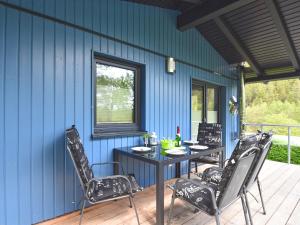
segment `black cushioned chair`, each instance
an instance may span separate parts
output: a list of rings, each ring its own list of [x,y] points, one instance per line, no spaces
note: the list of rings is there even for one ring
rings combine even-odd
[[[84,208],[87,200],[91,204],[95,204],[107,201],[128,197],[130,206],[132,208],[132,204],[137,218],[138,225],[139,223],[139,219],[133,198],[133,194],[138,191],[141,191],[142,189],[137,183],[133,176],[117,175],[102,177],[95,177],[92,169],[95,166],[99,166],[109,164],[118,164],[121,166],[119,162],[115,162],[95,163],[90,166],[88,159],[85,154],[83,146],[78,132],[73,124],[72,128],[66,130],[66,142],[67,150],[69,153],[80,181],[84,194],[81,200],[81,211],[80,220],[79,224],[81,224]]]
[[[241,140],[239,140],[234,149],[229,159],[224,162],[226,163],[235,159],[250,147],[258,147],[259,140],[261,139],[261,134],[259,131],[258,133],[254,135],[250,135],[246,137]],[[197,173],[198,176],[202,179],[208,182],[212,182],[217,184],[220,182],[222,173],[224,169],[219,167],[213,166],[215,167],[210,167],[205,169],[203,173]]]
[[[184,200],[198,209],[210,215],[215,217],[217,225],[220,225],[219,216],[222,210],[231,204],[237,199],[241,198],[243,208],[246,222],[247,225],[249,224],[247,215],[248,211],[243,192],[241,191],[248,176],[254,161],[260,149],[256,147],[250,147],[235,159],[228,162],[222,174],[220,182],[216,184],[198,179],[193,180],[189,179],[178,179],[175,184],[171,187],[173,190],[172,199],[169,214],[168,223],[169,225],[171,221],[173,208],[175,199],[178,198]]]
[[[251,225],[253,225],[253,223],[249,205],[247,194],[254,183],[257,183],[258,188],[262,206],[263,210],[263,214],[266,214],[266,211],[263,198],[261,185],[258,177],[262,167],[272,146],[272,134],[270,133],[263,133],[262,138],[259,143],[259,148],[261,149],[260,153],[255,162],[255,164],[252,170],[250,175],[247,180],[243,188],[243,193],[244,193],[249,214]]]
[[[197,140],[200,145],[205,145],[209,147],[218,147],[222,146],[222,128],[221,124],[217,123],[199,123],[198,130]],[[218,153],[214,153],[216,154],[206,156],[202,156],[196,159],[189,160],[188,165],[188,178],[190,178],[191,168],[191,163],[194,163],[195,167],[195,172],[198,173],[198,163],[211,164],[217,165],[220,161],[220,158],[219,160],[220,155]]]
[[[262,206],[263,210],[263,214],[267,214],[266,213],[265,207],[263,199],[261,185],[258,176],[260,171],[271,148],[272,142],[272,133],[263,133],[259,132],[256,135],[247,137],[245,140],[240,141],[238,145],[243,147],[234,150],[229,160],[230,160],[243,152],[247,146],[256,146],[260,149],[259,153],[254,162],[253,166],[247,179],[244,185],[242,190],[245,197],[246,202],[249,213],[250,224],[253,224],[247,194],[254,183],[257,183],[258,188]],[[220,182],[223,171],[223,168],[214,167],[210,167],[205,170],[200,176],[204,181],[213,183],[217,185]]]

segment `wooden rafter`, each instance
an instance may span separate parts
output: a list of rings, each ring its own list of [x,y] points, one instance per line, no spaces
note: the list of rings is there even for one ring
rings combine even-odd
[[[245,59],[250,65],[253,70],[258,76],[262,74],[263,74],[263,72],[258,64],[240,40],[236,34],[235,34],[227,23],[219,17],[218,17],[214,19],[215,22],[219,28],[224,34],[226,37],[232,44],[235,48]]]
[[[289,32],[283,19],[283,17],[280,12],[278,7],[274,0],[265,0],[265,2],[270,12],[274,23],[285,46],[288,54],[295,69],[298,70],[300,69],[300,65],[298,56],[293,43],[289,35]]]
[[[246,5],[255,1],[256,0],[208,0],[202,4],[198,5],[177,17],[177,25],[178,29],[183,30],[185,30],[196,26],[206,22],[227,13],[231,11]]]
[[[260,82],[276,80],[287,79],[296,78],[300,78],[300,71],[297,71],[293,72],[285,73],[273,75],[266,75],[258,77],[254,77],[245,79],[245,83],[251,83]]]

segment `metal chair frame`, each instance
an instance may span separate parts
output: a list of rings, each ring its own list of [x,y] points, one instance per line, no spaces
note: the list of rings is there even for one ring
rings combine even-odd
[[[129,206],[131,209],[133,205],[137,220],[137,223],[140,224],[139,218],[136,207],[134,201],[134,193],[133,193],[131,184],[127,176],[123,175],[118,175],[99,177],[95,177],[91,179],[88,179],[85,173],[84,174],[85,177],[88,181],[89,182],[85,185],[82,180],[73,155],[70,149],[67,146],[67,151],[68,151],[74,166],[80,182],[83,192],[83,196],[82,196],[80,201],[81,205],[80,212],[80,218],[79,225],[81,225],[85,206],[86,206],[86,202],[93,205],[105,202],[116,200],[118,199],[129,198]],[[128,183],[129,187],[129,194],[121,196],[102,200],[95,202],[90,201],[89,196],[88,198],[88,193],[91,187],[89,186],[93,183],[91,182],[97,181],[102,179],[119,178],[117,177],[125,179]],[[104,162],[100,163],[92,163],[90,167],[91,171],[94,166],[100,166],[110,164],[118,164],[121,168],[123,174],[124,174],[124,170],[120,162]],[[76,126],[72,126],[73,129]],[[67,129],[66,134],[68,131]]]
[[[249,176],[249,172],[253,164],[255,156],[257,155],[260,149],[256,147],[251,147],[242,154],[241,155],[234,168],[233,171],[232,175],[229,180],[229,183],[223,191],[226,194],[229,189],[230,189],[230,185],[234,185],[231,182],[236,174],[234,174],[238,171],[238,167],[242,159],[250,158],[250,160],[252,160],[250,165],[245,174],[245,176],[241,186],[236,189],[237,191],[237,196],[223,206],[222,205],[222,199],[220,201],[216,199],[214,190],[210,187],[192,180],[188,180],[192,183],[198,186],[209,190],[211,198],[211,200],[215,214],[214,214],[216,222],[216,225],[220,225],[220,215],[223,210],[228,207],[233,203],[240,198],[241,199],[246,225],[250,225],[249,224],[248,216],[250,219],[251,215],[248,215],[250,212],[249,208],[248,210],[249,204],[247,204],[247,200],[248,201],[242,190],[246,181],[247,177]],[[177,196],[176,191],[177,193],[176,184],[174,189],[172,186],[172,188],[173,192],[171,202],[168,221],[167,222],[168,225],[172,222],[171,221],[173,214],[173,210],[175,199],[178,198],[184,200],[184,199],[179,196]],[[220,197],[224,199],[225,194],[224,196]],[[250,157],[251,155],[252,159]]]
[[[243,187],[242,191],[245,198],[248,210],[249,220],[250,220],[250,224],[253,225],[253,221],[251,212],[248,199],[247,194],[250,193],[250,189],[256,181],[258,189],[262,206],[264,216],[265,214],[266,216],[266,211],[262,193],[261,183],[260,182],[258,176],[265,161],[272,144],[272,138],[270,138],[270,139],[264,146],[261,150],[262,152],[260,156],[257,160],[257,164],[253,166],[252,172],[249,176],[248,179]]]

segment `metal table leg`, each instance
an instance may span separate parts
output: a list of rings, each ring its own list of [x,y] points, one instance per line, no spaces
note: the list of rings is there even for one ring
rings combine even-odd
[[[176,178],[180,178],[181,176],[181,164],[182,163],[179,162],[175,163],[175,176]]]
[[[114,150],[113,153],[113,161],[116,162],[120,162],[120,156],[118,152]],[[120,174],[120,166],[118,164],[114,164],[113,167],[113,171],[115,176],[116,175]]]
[[[219,153],[219,167],[222,168],[224,167],[223,163],[224,165],[224,152],[222,151],[220,152]]]
[[[164,223],[164,166],[161,164],[157,164],[156,169],[156,224],[159,225],[163,225]]]
[[[191,167],[191,162],[192,161],[188,160],[188,179],[190,179]]]

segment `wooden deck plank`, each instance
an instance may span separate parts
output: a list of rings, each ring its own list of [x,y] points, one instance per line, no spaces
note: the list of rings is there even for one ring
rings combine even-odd
[[[281,202],[277,207],[274,212],[271,216],[266,223],[266,225],[270,225],[274,224],[281,225],[285,225],[290,217],[290,213],[293,212],[294,209],[299,201],[300,191],[300,178],[299,178],[295,186],[288,192],[287,196],[281,196],[282,192],[273,199],[273,203],[275,198],[277,199],[274,201],[280,201],[279,197],[284,197]],[[299,222],[300,224],[300,219]]]
[[[282,173],[273,173],[273,176],[268,179],[267,181],[263,180],[262,182],[263,186],[263,193],[264,201],[266,205],[267,215],[264,215],[260,212],[262,212],[262,208],[260,202],[258,205],[257,203],[253,198],[249,196],[249,203],[254,220],[256,216],[260,215],[266,218],[270,215],[270,207],[268,207],[268,203],[277,192],[282,186],[287,178],[283,179],[284,177],[288,177],[288,178],[295,172],[295,168],[286,166],[282,168],[285,169]],[[242,210],[241,203],[238,204],[240,204],[238,212],[233,209],[233,207],[232,207],[228,210],[224,216],[230,221],[239,221],[244,222],[240,224],[245,224],[244,219],[244,215]],[[256,187],[252,187],[251,192],[255,195],[258,200],[260,200],[259,197],[258,191]],[[234,216],[229,218],[228,219],[228,214],[234,214]],[[255,224],[259,224],[261,223],[257,223]]]
[[[285,179],[283,179],[284,181],[281,187],[277,189],[275,193],[270,197],[272,198],[267,199],[266,205],[267,211],[267,216],[260,213],[255,213],[253,217],[253,220],[257,222],[259,224],[267,224],[268,220],[275,214],[281,215],[283,218],[284,212],[278,210],[281,205],[284,205],[284,202],[287,201],[287,198],[290,192],[291,193],[294,189],[295,185],[299,182],[300,176],[299,170],[295,170],[294,173]],[[276,225],[281,225],[280,221],[276,221]]]
[[[290,217],[287,222],[286,225],[298,225],[300,220],[300,199],[298,199],[298,201],[290,216]]]
[[[268,176],[264,177],[260,176],[262,185],[263,194],[265,202],[275,193],[276,188],[279,188],[282,184],[281,176],[289,176],[293,171],[285,169],[287,166],[287,164],[280,164],[280,167],[277,167],[276,170],[270,169],[273,171],[268,171]],[[229,210],[225,210],[223,216],[227,218],[228,221],[243,221],[244,224],[244,216],[241,204],[241,200],[233,205],[232,205]],[[249,203],[253,216],[257,211],[260,213],[262,212],[261,207],[261,202],[257,203],[249,194]],[[260,200],[259,195],[258,189],[256,184],[254,184],[250,191],[256,198],[256,199]]]
[[[235,224],[238,220],[237,225],[243,224],[245,223],[242,206],[240,200],[238,200],[232,205],[226,209],[224,211],[221,215],[221,220],[225,221],[221,224]],[[274,173],[275,171],[279,169],[280,170],[286,164],[279,164],[272,168],[272,167],[267,170],[269,171],[262,171],[261,177],[265,178],[263,180],[264,184],[268,186],[272,185],[273,187],[277,186],[278,188],[281,184],[280,179],[278,179],[281,175],[278,173]],[[201,225],[204,224],[209,225],[213,225],[216,223],[215,222],[214,218],[203,220],[200,222],[196,222],[200,220],[195,217],[186,224],[197,224]],[[259,206],[253,199],[249,199],[250,205],[251,206],[254,204],[258,206]],[[257,198],[258,198],[258,192],[256,187],[252,187],[257,191],[252,191]],[[273,177],[268,175],[273,174]],[[192,223],[193,220],[195,220],[195,223]],[[278,181],[277,183],[276,185],[276,181]],[[288,171],[285,172],[288,173]],[[259,209],[258,207],[257,210]]]
[[[249,194],[249,199],[255,225],[299,225],[300,217],[300,166],[291,165],[269,161],[266,162],[261,172],[260,177],[264,193],[263,192],[267,210],[267,215],[262,215],[261,205],[256,203],[254,199]],[[128,207],[128,198],[116,201],[110,202],[89,207],[85,211],[82,225],[110,224],[123,225],[137,224],[134,210]],[[200,213],[194,214],[192,209],[186,205],[183,201],[177,200],[174,207],[174,216],[171,224],[200,225],[215,225],[214,217],[209,216],[204,213]],[[146,225],[155,224],[155,186],[151,186],[144,191],[136,194],[135,201],[140,218],[141,224]],[[240,225],[245,224],[243,213],[240,200],[239,200],[221,213],[221,225]],[[40,225],[77,225],[79,221],[79,211],[39,224]],[[165,221],[166,223],[171,199],[171,191],[165,187]],[[259,199],[256,185],[254,185],[250,191]],[[166,184],[174,182],[174,180],[169,180]]]

